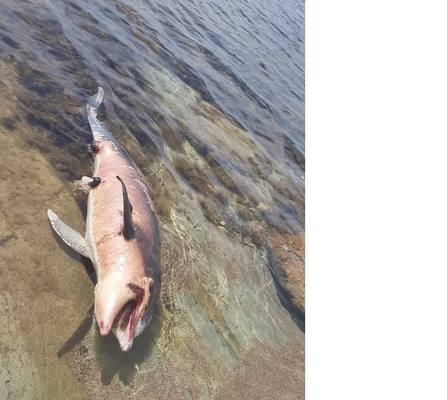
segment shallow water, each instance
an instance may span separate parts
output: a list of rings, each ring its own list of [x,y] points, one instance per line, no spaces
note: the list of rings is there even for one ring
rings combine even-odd
[[[0,263],[0,398],[120,399],[125,396],[137,399],[295,399],[304,395],[304,4],[300,1],[155,1],[22,1],[0,0],[0,181]],[[95,92],[99,84],[105,88],[105,104],[99,116],[136,162],[146,178],[157,209],[161,231],[162,295],[153,323],[128,353],[121,353],[114,337],[100,338],[91,316],[94,282],[90,264],[66,248],[53,234],[46,219],[46,208],[52,208],[67,222],[83,233],[86,198],[75,190],[70,182],[90,173],[92,164],[86,149],[91,137],[84,110],[86,98]]]

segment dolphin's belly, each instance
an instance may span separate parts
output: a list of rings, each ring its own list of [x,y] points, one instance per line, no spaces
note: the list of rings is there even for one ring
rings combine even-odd
[[[159,242],[157,224],[148,191],[135,168],[127,162],[127,158],[118,151],[99,156],[95,169],[95,176],[101,177],[101,184],[90,191],[88,202],[87,229],[86,238],[92,250],[93,262],[99,279],[108,273],[117,271],[127,277],[136,277],[158,275]],[[135,237],[130,240],[126,240],[123,234],[123,200],[121,184],[117,176],[125,183],[132,208],[132,216],[135,229]]]

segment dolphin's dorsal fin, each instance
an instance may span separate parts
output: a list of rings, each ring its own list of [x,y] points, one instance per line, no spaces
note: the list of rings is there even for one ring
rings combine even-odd
[[[120,182],[122,187],[123,197],[123,228],[122,232],[125,239],[128,240],[132,239],[135,235],[135,231],[133,226],[132,217],[132,212],[133,208],[128,197],[126,186],[120,177],[116,175],[116,177]]]

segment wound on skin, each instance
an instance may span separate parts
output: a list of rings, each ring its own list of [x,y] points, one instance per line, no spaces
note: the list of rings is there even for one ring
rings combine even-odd
[[[99,147],[95,143],[91,143],[90,145],[89,143],[88,149],[89,153],[96,154],[99,152]]]
[[[101,178],[99,177],[92,177],[92,180],[87,184],[91,187],[89,188],[94,188],[98,186],[101,182]]]
[[[127,286],[131,291],[138,295],[140,295],[144,290],[143,288],[133,283],[128,283]]]

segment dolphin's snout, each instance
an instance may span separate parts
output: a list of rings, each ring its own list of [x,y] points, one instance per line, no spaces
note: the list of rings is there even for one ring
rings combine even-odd
[[[109,326],[106,324],[105,324],[103,320],[100,320],[98,324],[101,336],[105,336],[109,334],[111,330],[111,326]]]

